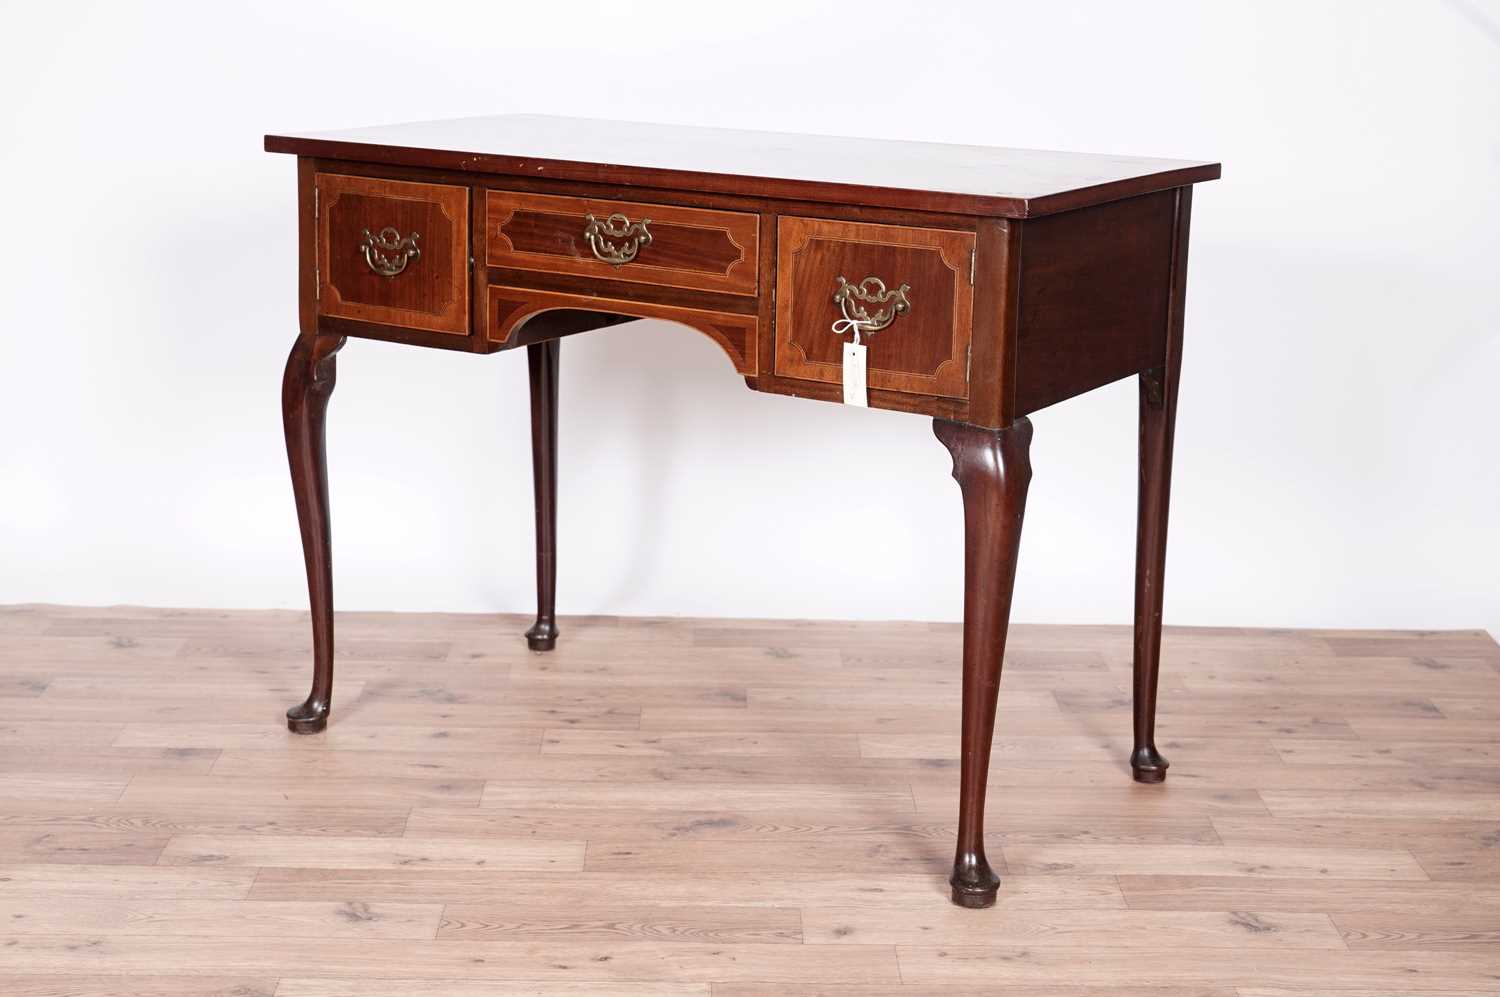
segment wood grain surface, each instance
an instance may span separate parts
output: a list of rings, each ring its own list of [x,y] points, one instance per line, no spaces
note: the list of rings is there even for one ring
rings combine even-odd
[[[726,212],[683,206],[490,190],[485,194],[488,238],[487,261],[492,266],[596,277],[710,291],[755,295],[758,289],[758,215],[745,212]],[[624,215],[626,223],[648,224],[650,237],[629,262],[618,266],[598,260],[585,237],[586,219],[607,221],[617,214]]]
[[[546,656],[525,649],[523,617],[340,613],[341,710],[323,734],[298,738],[279,719],[286,693],[302,686],[310,651],[304,614],[26,606],[0,608],[0,986],[7,997],[656,997],[1022,997],[1479,997],[1500,987],[1500,648],[1485,633],[1167,629],[1158,740],[1174,765],[1166,785],[1131,783],[1131,637],[1128,627],[1011,627],[989,780],[990,862],[1003,877],[996,908],[961,911],[946,896],[956,825],[961,634],[955,624],[562,618],[566,638]]]
[[[1219,163],[990,147],[779,133],[535,115],[507,114],[294,135],[266,135],[265,151],[361,162],[531,178],[600,181],[632,187],[791,198],[832,203],[1019,217],[1038,216],[1220,177]]]
[[[974,285],[970,275],[976,236],[972,232],[862,224],[785,215],[779,219],[777,278],[776,374],[840,384],[846,335],[834,331],[834,323],[845,317],[834,297],[841,278],[857,288],[868,278],[875,278],[888,293],[904,287],[911,293],[907,310],[896,315],[889,327],[866,335],[870,387],[965,398],[970,390],[968,353],[972,334]],[[895,306],[871,302],[866,309],[870,315]]]
[[[469,190],[464,186],[396,181],[337,174],[317,174],[319,224],[317,238],[318,273],[321,279],[319,309],[323,315],[464,336],[469,332]],[[401,239],[417,235],[417,252],[395,277],[377,273],[362,248],[368,235]]]

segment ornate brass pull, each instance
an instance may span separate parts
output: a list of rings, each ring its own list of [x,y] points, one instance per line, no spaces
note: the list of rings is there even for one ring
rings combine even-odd
[[[909,310],[910,306],[907,296],[909,285],[903,282],[896,290],[888,290],[881,279],[869,275],[856,286],[839,275],[833,300],[841,309],[846,325],[845,331],[869,334],[887,328],[898,315]],[[863,305],[881,306],[872,315]]]
[[[584,234],[595,257],[601,261],[617,267],[633,261],[640,250],[651,243],[652,237],[648,229],[650,218],[645,218],[632,224],[625,214],[615,213],[602,222],[592,214],[587,214]],[[611,240],[621,240],[618,244]]]
[[[403,238],[395,227],[385,227],[376,236],[367,229],[362,230],[361,248],[367,265],[376,273],[385,277],[393,277],[403,272],[411,261],[417,259],[421,254],[417,242],[420,236],[415,232]]]

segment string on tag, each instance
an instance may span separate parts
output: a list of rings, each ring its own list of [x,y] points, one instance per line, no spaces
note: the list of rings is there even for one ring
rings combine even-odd
[[[860,329],[866,322],[859,319],[847,317],[833,322],[831,329],[835,334],[841,336],[846,333],[853,333],[853,345],[860,345]]]

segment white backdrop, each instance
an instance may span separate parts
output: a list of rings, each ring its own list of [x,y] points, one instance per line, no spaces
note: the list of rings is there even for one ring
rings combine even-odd
[[[1167,592],[1169,623],[1307,626],[1500,627],[1500,453],[1496,382],[1500,369],[1500,2],[914,3],[460,3],[424,1],[197,3],[3,3],[0,101],[0,601],[303,608],[305,590],[278,415],[279,374],[295,330],[294,160],[259,152],[262,134],[513,111],[1221,160],[1225,178],[1197,190]],[[650,322],[563,343],[560,611],[953,620],[962,612],[959,492],[927,419],[751,394],[706,337]],[[522,611],[533,601],[525,361],[519,353],[485,358],[350,341],[329,416],[337,592],[341,608]],[[1133,554],[1136,387],[1125,381],[1034,416],[1033,481],[1014,612],[1023,621],[1128,622]]]

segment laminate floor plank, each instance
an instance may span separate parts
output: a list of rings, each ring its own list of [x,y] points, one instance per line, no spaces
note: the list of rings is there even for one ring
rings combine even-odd
[[[944,902],[949,888],[943,875],[895,873],[874,868],[859,873],[815,872],[768,874],[748,867],[731,872],[707,873],[680,870],[670,875],[652,872],[538,874],[442,869],[306,869],[265,867],[258,874],[249,898],[293,900],[356,896],[369,901],[513,904],[520,908],[551,905],[556,911],[596,904],[641,904],[681,906],[857,906],[883,910],[922,909]],[[1123,908],[1123,902],[1115,876],[1010,875],[996,906],[1007,909]]]
[[[397,701],[374,701],[353,704],[342,712],[334,723],[352,723],[375,726],[381,725],[518,728],[589,727],[612,730],[635,730],[639,728],[642,710],[638,700],[611,704],[570,703],[565,694],[557,693],[554,702],[541,705],[501,703],[412,703]]]
[[[226,900],[75,899],[64,907],[33,898],[0,898],[0,923],[10,935],[100,934],[163,937],[225,937],[251,939],[274,939],[320,937],[386,939],[432,939],[438,934],[443,912],[442,904],[370,904],[359,902],[289,902]]]
[[[1257,878],[1233,876],[1170,874],[1162,875],[1120,875],[1116,879],[1130,908],[1171,911],[1206,910],[1276,909],[1288,912],[1363,912],[1448,910],[1455,908],[1484,907],[1500,920],[1500,881],[1481,886],[1464,883],[1430,881]]]
[[[689,906],[656,905],[647,903],[611,904],[588,903],[563,909],[550,902],[524,906],[511,902],[483,904],[449,903],[443,910],[439,941],[545,941],[551,939],[594,942],[645,940],[711,942],[726,944],[799,944],[803,942],[802,911],[794,907],[711,905]]]
[[[1275,878],[1384,879],[1424,880],[1430,878],[1412,854],[1404,849],[1309,848],[1290,843],[1273,846],[1229,846],[1169,845],[1149,847],[1079,844],[1046,845],[1032,844],[1005,845],[1003,852],[1007,865],[1018,871],[1064,871],[1080,875],[1111,873],[1118,875],[1168,874],[1188,867],[1212,875],[1261,876]]]
[[[1476,904],[1462,907],[1430,910],[1394,910],[1338,913],[1332,918],[1348,947],[1357,950],[1418,950],[1473,949],[1493,952],[1500,949],[1500,916],[1494,907]]]
[[[1492,743],[1467,741],[1458,743],[1428,740],[1394,741],[1361,741],[1340,742],[1276,739],[1271,742],[1281,761],[1289,764],[1399,766],[1416,768],[1500,765],[1500,740]]]
[[[289,837],[266,835],[225,836],[183,835],[172,838],[157,859],[160,865],[337,868],[398,868],[416,866],[429,869],[576,870],[583,868],[585,845],[582,841],[540,841],[514,838],[456,839]]]
[[[47,702],[86,700],[121,702],[122,712],[139,708],[140,703],[163,700],[189,700],[204,704],[218,698],[233,702],[251,702],[268,706],[295,700],[306,693],[305,683],[286,679],[248,680],[241,677],[233,680],[204,676],[187,680],[179,673],[163,672],[159,675],[137,671],[131,675],[121,675],[118,669],[106,677],[65,675],[51,681],[43,694]],[[367,683],[361,680],[352,680],[341,688],[341,699],[355,700],[362,695]]]
[[[341,805],[356,807],[403,806],[445,804],[477,804],[482,796],[485,782],[475,779],[432,779],[279,777],[190,776],[166,777],[154,774],[132,778],[117,802],[137,806],[173,805],[199,802],[210,799],[222,802],[233,801],[243,808],[294,805],[309,806],[336,801]]]
[[[0,672],[0,696],[9,697],[34,697],[43,695],[55,679],[48,677],[43,671],[31,673],[12,671]]]
[[[750,983],[746,984],[714,984],[713,997],[915,997],[920,994],[938,994],[942,997],[1240,997],[1233,988],[1194,986],[1189,987],[1026,985],[1014,987],[990,983],[966,985],[945,983],[938,988],[923,988],[915,986],[786,986],[779,984]]]
[[[992,746],[992,769],[1015,767],[1018,763],[1047,764],[1063,761],[1098,761],[1125,765],[1132,748],[1129,730],[1101,735],[1082,734],[1018,736],[1010,732],[997,730]],[[1161,751],[1198,762],[1271,763],[1284,760],[1269,738],[1192,738],[1166,737],[1159,740]],[[961,754],[959,737],[946,734],[911,734],[891,733],[859,735],[860,755],[865,758],[937,759],[957,760]],[[1307,742],[1320,745],[1325,741]]]
[[[959,721],[956,708],[923,706],[905,708],[897,704],[867,706],[848,702],[836,709],[819,706],[772,706],[758,707],[659,705],[646,703],[639,716],[640,731],[715,730],[726,732],[758,732],[777,730],[794,733],[945,733],[957,738]],[[1057,713],[1041,716],[1007,708],[1002,704],[997,713],[997,729],[1011,735],[1028,734],[1087,733],[1091,728],[1075,719],[1062,720]]]
[[[101,835],[268,834],[304,836],[326,835],[350,837],[400,836],[405,830],[411,807],[404,804],[386,807],[319,806],[315,804],[262,804],[249,809],[235,799],[219,800],[207,794],[196,800],[140,805],[115,803],[100,805],[65,803],[29,804],[23,812],[0,812],[0,833],[27,830],[43,835],[95,832]]]
[[[38,604],[0,605],[0,634],[14,635],[43,633],[52,623],[55,616],[51,607]]]
[[[1493,997],[1495,991],[1491,989],[1413,989],[1404,987],[1399,989],[1342,988],[1337,991],[1335,997]],[[1326,995],[1329,991],[1319,988],[1287,988],[1239,987],[1237,997],[1310,997]]]
[[[852,875],[860,870],[877,866],[895,872],[918,874],[942,862],[951,850],[947,843],[925,838],[910,837],[879,839],[792,841],[740,841],[731,847],[715,841],[681,842],[590,842],[584,868],[591,872],[628,872],[636,874],[671,871],[686,862],[707,874],[730,875],[736,870],[751,867],[781,874],[825,872]],[[997,854],[990,858],[991,864],[1002,877],[1007,871],[1004,859]]]
[[[334,752],[225,750],[211,769],[216,778],[351,780],[451,780],[457,782],[481,781],[502,777],[513,764],[514,756],[504,752],[406,751],[373,750]],[[519,754],[535,754],[535,747]]]
[[[1285,689],[1305,690],[1309,695],[1336,696],[1356,681],[1378,689],[1385,695],[1410,694],[1425,698],[1438,688],[1450,694],[1464,690],[1491,688],[1495,657],[1373,657],[1303,656],[1290,659],[1274,659],[1259,662],[1237,658],[1223,660],[1180,676],[1181,687],[1191,692],[1267,692]]]
[[[117,865],[148,865],[156,861],[170,839],[167,833],[148,831],[115,831],[90,828],[18,826],[0,826],[0,863],[25,863]]]
[[[146,900],[184,898],[209,899],[245,899],[256,879],[256,869],[206,868],[171,868],[152,865],[42,864],[0,864],[0,898],[31,896],[71,902],[71,898],[90,897]]]
[[[1463,751],[1466,744],[1477,743],[1489,751],[1493,746],[1497,725],[1495,719],[1476,717],[1443,717],[1405,720],[1387,717],[1353,717],[1347,722],[1355,736],[1367,744],[1419,740],[1435,743],[1452,743],[1455,751]]]
[[[696,758],[706,755],[750,756],[775,755],[799,757],[857,757],[861,755],[859,735],[787,734],[774,731],[739,734],[723,734],[716,732],[648,732],[555,729],[544,731],[540,749],[543,754],[685,756]]]
[[[929,989],[913,986],[786,986],[779,984],[714,984],[713,997],[914,997],[919,994],[939,994],[943,997],[1240,997],[1234,989],[1208,986],[1174,987],[1139,986],[1107,986],[1023,985],[1018,987],[990,984],[957,985],[945,983],[939,988]]]
[[[1311,949],[1345,950],[1345,937],[1327,915],[1299,913],[1139,911],[1128,914],[1113,910],[1003,911],[981,918],[968,917],[963,909],[931,910],[916,914],[855,908],[808,907],[802,913],[803,935],[809,943],[923,945],[941,939],[945,945],[1056,946],[1083,950],[1102,947],[1142,948],[1169,937],[1173,945],[1188,948],[1262,948],[1270,950]]]
[[[945,768],[958,772],[956,763],[929,764],[900,761],[868,761],[847,756],[723,755],[693,756],[539,754],[532,752],[509,755],[491,755],[482,763],[491,766],[491,781],[526,786],[541,784],[624,784],[633,786],[675,784],[800,785],[809,793],[820,787],[831,792],[856,787],[908,794],[912,780]]]
[[[1190,816],[1209,817],[1222,814],[1265,815],[1267,810],[1259,794],[1253,789],[1210,789],[1179,787],[1174,785],[1144,786],[1132,783],[1126,770],[1123,779],[1110,786],[1029,785],[1013,787],[1001,805],[1016,810],[1106,818],[1113,813],[1180,818]],[[925,815],[951,815],[957,787],[957,772],[943,770],[913,787],[917,811]]]
[[[51,664],[57,671],[65,670],[70,662],[106,661],[116,668],[122,667],[131,660],[174,657],[181,652],[184,640],[171,636],[126,636],[115,634],[104,634],[81,636],[55,636],[48,633],[36,634],[16,634],[0,632],[0,661],[8,674],[20,669],[36,673],[40,664]]]
[[[1222,842],[1231,845],[1277,845],[1293,837],[1307,846],[1375,849],[1401,847],[1411,850],[1443,846],[1481,853],[1500,840],[1500,821],[1479,821],[1459,819],[1427,820],[1405,817],[1370,818],[1340,815],[1307,817],[1267,817],[1219,815],[1208,819]]]
[[[706,809],[672,811],[656,808],[637,810],[585,809],[421,808],[412,809],[404,832],[411,837],[481,837],[491,835],[560,835],[575,831],[594,843],[649,843],[715,841],[726,847],[753,842],[846,841],[854,843],[921,838],[950,842],[956,834],[956,819],[895,821],[889,818],[809,820],[804,810],[746,812]],[[1065,843],[1218,844],[1221,840],[1208,817],[1161,818],[1122,817],[1106,823],[1082,822],[1053,814],[1026,811],[1008,817],[1004,826],[991,834],[996,843],[1017,842]]]
[[[282,979],[274,997],[714,997],[711,984],[685,984],[660,982],[640,983],[609,981],[592,981],[585,983],[542,981],[507,981],[503,989],[497,989],[496,984],[455,979],[436,980],[374,979],[361,977],[357,979]]]
[[[0,807],[23,806],[26,801],[65,801],[111,803],[120,798],[131,781],[130,776],[114,775],[95,776],[87,772],[0,772]]]
[[[159,973],[166,965],[182,975],[262,976],[280,973],[288,966],[316,967],[325,976],[493,981],[532,980],[590,983],[662,981],[670,983],[757,982],[900,983],[895,950],[886,946],[784,944],[727,944],[679,941],[577,942],[557,940],[514,942],[434,942],[332,938],[277,939],[274,944],[252,945],[237,939],[88,934],[45,936],[0,934],[9,972],[96,975],[110,971],[126,974]]]
[[[114,697],[90,698],[0,697],[0,716],[5,716],[7,724],[36,721],[67,724],[77,727],[94,724],[147,723],[166,726],[178,724],[266,724],[281,719],[287,706],[292,705],[284,697],[266,695],[253,700],[239,701],[215,698],[206,700],[183,697],[119,699]],[[307,693],[304,689],[290,700],[294,702]],[[341,697],[341,704],[351,696]]]
[[[982,912],[952,907],[947,882],[957,824],[962,629],[957,624],[565,617],[555,652],[529,652],[523,615],[340,613],[333,721],[324,733],[291,735],[281,715],[307,691],[311,640],[306,612],[0,606],[0,995],[23,997],[897,997],[1469,997],[1500,992],[1500,646],[1481,631],[1430,632],[1166,628],[1157,741],[1173,765],[1165,786],[1130,781],[1132,636],[1129,626],[1012,626],[989,780],[987,851],[1003,879],[995,907]]]
[[[0,753],[0,773],[11,772],[92,774],[116,774],[125,777],[153,773],[208,774],[221,754],[218,749],[163,747],[139,748],[88,748],[44,746],[34,747],[28,745],[11,748]]]
[[[1295,764],[1238,765],[1230,764],[1207,766],[1190,763],[1173,773],[1184,786],[1253,788],[1263,793],[1281,791],[1329,793],[1358,792],[1385,793],[1407,793],[1440,790],[1458,795],[1469,794],[1488,795],[1500,788],[1500,765],[1450,765],[1420,769],[1412,767],[1358,765],[1350,766]]]
[[[294,633],[299,627],[279,631],[268,628],[245,627],[211,632],[202,639],[186,639],[175,653],[180,657],[233,658],[237,659],[284,658],[311,660],[311,637]],[[434,662],[446,659],[451,649],[448,640],[405,640],[386,637],[364,638],[355,634],[342,634],[335,647],[335,661],[346,658],[368,661]]]
[[[1277,790],[1262,790],[1261,797],[1273,817],[1301,817],[1313,815],[1360,819],[1409,818],[1419,817],[1439,821],[1454,819],[1500,821],[1500,788],[1475,792],[1403,792],[1312,790]]]
[[[682,783],[646,784],[523,782],[492,780],[485,785],[482,807],[561,809],[591,809],[616,807],[629,810],[651,807],[678,809],[690,808],[707,799],[726,810],[741,811],[770,810],[804,807],[826,814],[850,814],[911,815],[914,811],[912,796],[907,788],[789,784]]]
[[[1439,843],[1435,845],[1415,844],[1410,846],[1410,852],[1432,879],[1462,881],[1486,884],[1500,880],[1500,835],[1490,832],[1478,837],[1478,845],[1472,844],[1455,846]]]
[[[150,975],[64,976],[38,975],[16,976],[0,973],[0,992],[9,997],[276,997],[277,979],[262,979],[207,977],[177,977]]]
[[[1431,698],[1407,693],[1371,692],[1363,688],[1331,692],[1311,692],[1300,689],[1295,697],[1289,697],[1279,690],[1258,693],[1245,690],[1219,691],[1181,691],[1170,700],[1173,711],[1203,718],[1239,718],[1247,716],[1275,723],[1283,716],[1299,718],[1309,714],[1338,717],[1403,718],[1428,720],[1445,716]],[[1114,694],[1106,690],[1066,690],[1054,690],[1053,697],[1062,710],[1073,712],[1113,712],[1128,716],[1132,707],[1130,694]]]
[[[1137,951],[1107,947],[1075,949],[1034,946],[929,946],[898,947],[903,984],[935,990],[951,985],[988,983],[992,986],[1053,985],[1060,979],[1093,986],[1216,986],[1300,988],[1329,997],[1357,988],[1384,989],[1406,994],[1412,985],[1431,990],[1492,990],[1497,977],[1496,956],[1493,952],[1463,951],[1397,952],[1285,949],[1272,952],[1259,948],[1177,948],[1147,960]]]
[[[28,748],[43,749],[108,747],[113,745],[127,725],[116,722],[61,722],[30,720],[18,722],[8,718],[0,723],[0,746],[7,748]]]
[[[539,748],[543,728],[466,728],[446,724],[424,725],[384,725],[344,724],[341,717],[323,732],[313,736],[294,735],[284,726],[265,722],[233,724],[125,724],[115,728],[114,744],[119,747],[145,747],[192,748],[275,752],[296,758],[310,755],[339,757],[346,753],[361,751],[435,753],[440,752],[476,752],[494,755],[535,754]]]

